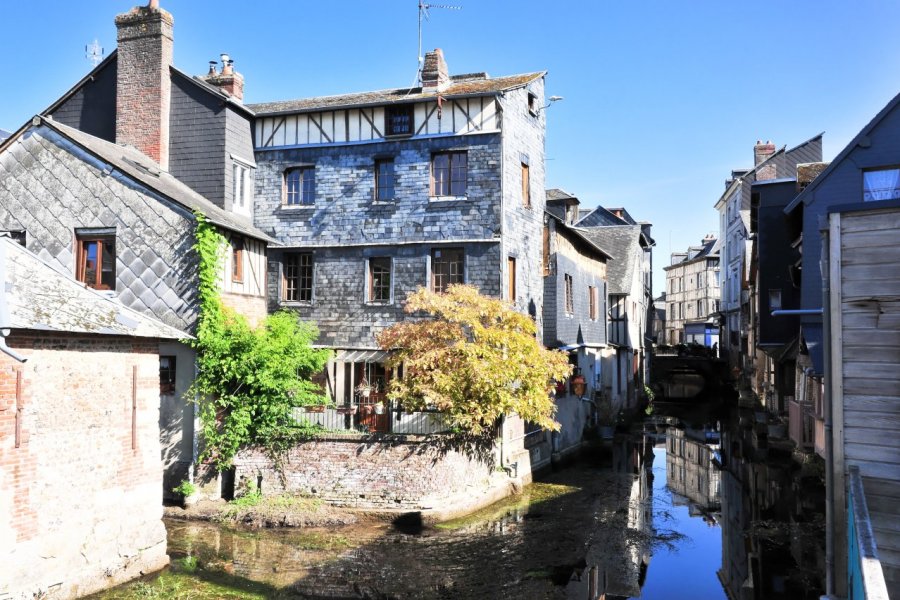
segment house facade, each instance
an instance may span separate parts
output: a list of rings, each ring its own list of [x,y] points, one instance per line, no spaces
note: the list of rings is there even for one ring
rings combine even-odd
[[[720,230],[721,308],[723,322],[720,343],[722,357],[727,358],[732,367],[743,369],[752,367],[747,358],[751,354],[748,339],[750,312],[749,308],[750,234],[751,227],[750,214],[753,200],[751,187],[754,182],[794,176],[797,164],[822,161],[822,133],[790,149],[777,149],[773,143],[758,141],[754,148],[754,168],[732,171],[731,176],[725,183],[726,189],[714,206],[719,213]]]
[[[278,239],[279,247],[270,249],[268,273],[269,309],[288,308],[320,327],[319,343],[336,351],[327,368],[326,389],[340,407],[360,402],[356,390],[364,380],[383,390],[387,376],[376,340],[378,332],[406,318],[402,308],[407,294],[422,286],[439,292],[452,283],[471,283],[490,296],[506,299],[541,324],[544,284],[539,270],[544,213],[544,72],[495,78],[480,73],[450,77],[440,49],[427,55],[420,87],[250,105],[253,112],[256,177],[255,224]]]
[[[557,410],[556,418],[562,425],[560,432],[553,435],[553,448],[555,453],[563,453],[581,446],[583,432],[588,425],[593,425],[596,404],[602,392],[603,355],[607,347],[607,262],[610,256],[573,226],[578,214],[579,199],[562,190],[552,189],[546,191],[547,205],[544,228],[542,272],[544,276],[543,341],[545,347],[567,351],[574,370],[570,381],[558,387],[556,396]]]
[[[650,352],[652,347],[649,328],[652,305],[651,271],[652,267],[652,248],[655,243],[649,234],[650,224],[595,225],[598,209],[576,222],[576,228],[597,246],[606,250],[610,256],[607,268],[608,349],[604,352],[606,366],[602,369],[603,397],[608,398],[614,411],[635,409],[648,379]]]
[[[720,305],[720,288],[719,253],[717,239],[711,234],[702,239],[701,245],[689,247],[686,252],[672,253],[670,266],[664,267],[666,275],[666,296],[664,300],[666,308],[666,319],[662,343],[670,345],[685,343],[695,343],[711,347],[718,345],[719,326],[717,316]]]
[[[834,551],[834,594],[847,593],[849,512],[851,469],[856,469],[866,501],[889,595],[898,595],[898,542],[889,523],[896,523],[900,475],[893,411],[897,386],[896,266],[897,200],[900,196],[900,136],[900,95],[894,97],[784,210],[801,251],[800,268],[800,304],[809,314],[800,315],[801,354],[798,358],[797,396],[815,404],[816,449],[826,460],[826,485],[833,496],[832,520],[826,524],[827,543]]]
[[[166,11],[147,5],[116,18],[120,44],[115,52],[45,111],[0,144],[0,229],[14,232],[30,250],[92,288],[186,333],[194,330],[198,308],[197,256],[192,250],[197,213],[202,213],[227,240],[220,282],[223,302],[256,323],[266,316],[266,247],[273,239],[252,225],[253,169],[250,114],[230,92],[240,80],[229,61],[207,79],[224,87],[182,74],[171,65],[172,17]],[[184,343],[168,342],[161,347],[160,375],[169,382],[161,396],[161,441],[165,467],[164,494],[172,496],[171,488],[191,476],[197,450],[194,406],[183,398],[194,378],[195,352]]]
[[[0,299],[0,460],[0,556],[5,566],[0,572],[0,596],[7,598],[77,598],[162,568],[168,561],[160,495],[162,480],[159,431],[160,353],[163,346],[188,337],[180,330],[121,304],[107,294],[90,289],[60,271],[56,260],[43,261],[6,235],[0,236],[0,280],[5,285]]]

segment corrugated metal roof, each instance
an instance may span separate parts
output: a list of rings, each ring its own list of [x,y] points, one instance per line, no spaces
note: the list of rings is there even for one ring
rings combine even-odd
[[[0,236],[4,258],[6,301],[9,321],[0,326],[17,329],[132,336],[166,339],[187,339],[192,336],[150,317],[122,305],[111,296],[91,289],[42,260],[6,236]]]
[[[524,86],[544,76],[545,71],[494,78],[481,74],[453,77],[450,84],[439,93],[435,91],[424,92],[421,87],[389,89],[357,93],[251,104],[245,106],[259,116],[274,114],[377,105],[392,103],[402,103],[436,99],[438,95],[446,99],[458,97],[496,94]]]

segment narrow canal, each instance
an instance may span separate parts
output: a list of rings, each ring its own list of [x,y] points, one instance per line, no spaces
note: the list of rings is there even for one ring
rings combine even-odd
[[[757,412],[741,409],[661,412],[660,408],[629,434],[617,434],[612,444],[590,452],[578,463],[551,473],[516,496],[463,519],[418,531],[403,531],[389,524],[371,523],[334,529],[246,530],[194,522],[167,521],[172,566],[160,576],[112,590],[96,598],[413,598],[720,599],[813,599],[821,595],[824,537],[821,512],[824,494],[815,461],[793,455],[788,444],[772,436]]]

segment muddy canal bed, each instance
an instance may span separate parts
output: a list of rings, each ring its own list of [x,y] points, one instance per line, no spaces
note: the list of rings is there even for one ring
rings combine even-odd
[[[160,574],[109,591],[95,598],[296,598],[451,599],[611,598],[727,598],[726,587],[736,592],[749,578],[756,578],[756,598],[817,598],[817,530],[807,524],[791,522],[777,526],[772,518],[763,522],[786,535],[754,536],[753,506],[746,506],[748,495],[726,470],[736,464],[720,451],[718,432],[675,426],[671,420],[659,420],[642,431],[618,436],[612,446],[593,451],[576,464],[550,474],[517,495],[467,517],[430,528],[370,522],[329,529],[243,529],[205,522],[166,521],[171,566]],[[771,555],[776,569],[750,573]],[[814,557],[804,572],[803,556]],[[796,550],[801,561],[790,564]],[[796,548],[798,538],[809,546]],[[733,497],[722,499],[723,489]]]

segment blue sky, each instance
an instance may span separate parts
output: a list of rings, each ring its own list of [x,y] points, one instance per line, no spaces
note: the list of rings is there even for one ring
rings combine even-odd
[[[561,187],[579,196],[584,205],[624,206],[638,219],[654,222],[656,291],[662,290],[662,269],[671,251],[682,249],[718,227],[714,205],[732,168],[750,166],[754,141],[761,139],[790,147],[824,130],[826,160],[832,158],[874,114],[900,90],[900,2],[870,0],[764,1],[750,3],[725,0],[615,2],[609,1],[439,0],[463,6],[461,10],[433,10],[424,28],[423,47],[443,47],[451,73],[485,71],[496,76],[547,69],[547,94],[566,98],[547,110],[547,187]],[[210,60],[227,51],[246,80],[245,99],[252,102],[412,85],[416,73],[417,0],[258,1],[160,0],[175,17],[175,65],[190,73],[204,74]],[[6,61],[0,94],[0,128],[14,130],[69,88],[89,70],[83,47],[96,38],[108,53],[115,47],[114,16],[137,3],[130,0],[61,1],[57,0],[0,0],[0,53]]]

